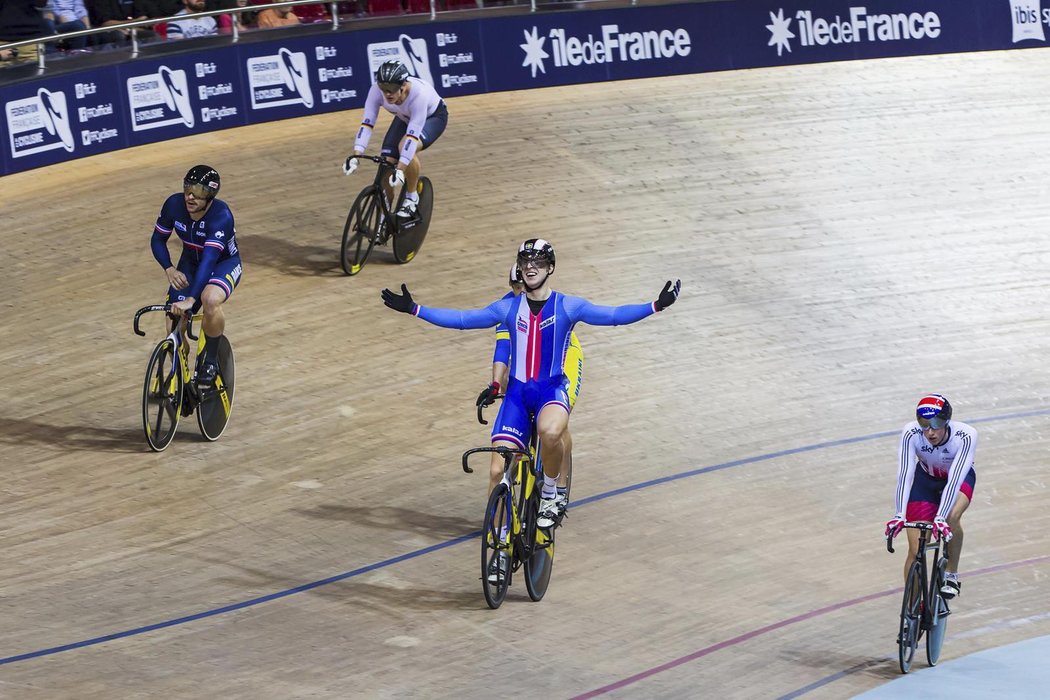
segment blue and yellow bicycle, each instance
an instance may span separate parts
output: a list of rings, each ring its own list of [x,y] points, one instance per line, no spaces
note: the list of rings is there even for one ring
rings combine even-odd
[[[196,413],[199,430],[206,440],[213,441],[220,437],[228,424],[234,401],[235,365],[232,348],[225,335],[220,339],[217,351],[219,371],[212,386],[202,386],[196,381],[203,360],[204,334],[193,335],[192,328],[194,322],[202,319],[200,314],[191,317],[172,315],[170,303],[145,306],[136,312],[133,326],[136,335],[146,336],[139,326],[140,317],[148,312],[163,311],[173,320],[171,332],[156,345],[148,361],[143,390],[142,407],[143,428],[147,442],[153,451],[163,451],[173,440],[181,417]],[[189,362],[189,343],[187,339],[197,341],[196,360],[192,368]]]
[[[533,601],[540,601],[547,591],[553,567],[555,539],[554,533],[562,518],[549,528],[537,527],[542,479],[542,468],[537,450],[535,425],[528,451],[506,447],[483,447],[469,450],[462,455],[462,469],[469,474],[474,470],[467,464],[472,454],[498,452],[504,459],[503,477],[490,495],[486,508],[481,537],[481,577],[485,599],[490,608],[497,609],[505,598],[515,572],[523,566],[527,593]],[[478,422],[486,423],[481,416],[483,406],[478,406]]]

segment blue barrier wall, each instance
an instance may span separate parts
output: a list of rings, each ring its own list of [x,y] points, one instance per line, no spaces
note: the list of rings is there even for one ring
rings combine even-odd
[[[1050,0],[805,0],[801,1],[743,0],[497,17],[325,34],[234,45],[119,64],[0,88],[5,119],[0,120],[0,175],[98,153],[223,128],[361,107],[376,65],[399,56],[416,75],[433,82],[444,97],[527,88],[722,70],[869,58],[1045,46],[1050,16]]]

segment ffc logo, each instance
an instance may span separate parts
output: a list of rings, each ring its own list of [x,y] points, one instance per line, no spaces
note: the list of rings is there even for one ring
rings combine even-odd
[[[161,64],[155,73],[130,77],[127,81],[127,93],[133,130],[138,131],[179,124],[183,124],[187,128],[193,128],[195,120],[190,98],[185,71],[171,69]]]
[[[35,96],[9,102],[5,106],[6,119],[10,138],[11,156],[16,158],[56,149],[64,149],[68,152],[74,152],[75,144],[65,93],[61,91],[52,92],[44,88],[40,88]]]
[[[310,84],[306,54],[301,52],[293,52],[281,46],[275,55],[249,57],[246,63],[253,110],[299,104],[311,109],[314,105],[314,98]]]
[[[374,82],[374,73],[382,63],[392,60],[399,60],[407,67],[411,75],[425,81],[429,84],[435,85],[430,67],[426,40],[421,38],[416,39],[402,33],[396,41],[372,43],[367,45],[367,53],[369,64],[370,81]]]

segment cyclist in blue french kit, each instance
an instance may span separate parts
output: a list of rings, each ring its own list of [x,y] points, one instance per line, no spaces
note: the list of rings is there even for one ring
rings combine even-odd
[[[217,349],[225,328],[225,318],[222,307],[239,283],[243,270],[236,239],[234,219],[227,203],[216,198],[220,188],[220,176],[214,168],[201,164],[189,169],[183,181],[183,192],[173,194],[167,198],[155,225],[151,241],[152,254],[165,271],[169,284],[168,299],[175,313],[192,314],[203,308],[202,330],[205,334],[204,361],[197,378],[201,386],[212,386],[218,372]],[[178,265],[173,265],[167,246],[172,231],[183,243]]]

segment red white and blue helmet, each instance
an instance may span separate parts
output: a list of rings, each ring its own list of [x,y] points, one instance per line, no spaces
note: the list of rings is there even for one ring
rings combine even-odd
[[[952,416],[952,407],[946,397],[938,394],[929,394],[919,401],[916,408],[916,420],[923,429],[929,428],[940,429],[947,425]]]

